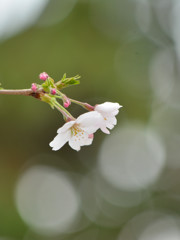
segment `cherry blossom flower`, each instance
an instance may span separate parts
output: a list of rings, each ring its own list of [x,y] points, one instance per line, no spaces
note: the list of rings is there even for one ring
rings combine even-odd
[[[110,134],[109,130],[106,128],[113,129],[114,125],[118,124],[117,123],[117,120],[115,116],[119,113],[119,108],[123,107],[118,103],[106,102],[105,103],[96,105],[94,109],[94,111],[98,112],[102,115],[103,119],[103,121],[100,128],[101,128],[102,131],[107,134]]]
[[[75,120],[70,121],[64,124],[63,127],[59,128],[57,132],[58,133],[54,140],[49,144],[52,148],[52,150],[56,151],[60,149],[66,142],[69,142],[70,147],[78,151],[80,150],[81,146],[88,145],[92,144],[93,138],[93,133],[95,133],[100,127],[103,121],[101,114],[95,111],[93,111],[81,115]]]

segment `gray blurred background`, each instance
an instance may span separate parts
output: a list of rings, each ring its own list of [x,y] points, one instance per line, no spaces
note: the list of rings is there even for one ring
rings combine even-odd
[[[29,97],[0,95],[1,125],[0,152],[0,240],[180,240],[180,234],[180,78],[180,0],[31,0],[0,0],[0,82],[4,88],[29,88],[32,82],[41,83],[38,77],[39,73],[45,71],[56,80],[60,79],[65,72],[70,77],[78,74],[82,76],[80,85],[64,90],[66,94],[72,98],[92,104],[102,103],[106,101],[118,102],[123,106],[118,116],[118,123],[108,136],[98,131],[95,135],[93,145],[84,148],[79,152],[74,151],[67,145],[57,152],[53,152],[48,143],[55,137],[57,129],[64,123],[61,114],[47,105]],[[75,117],[85,111],[72,104],[69,109]]]

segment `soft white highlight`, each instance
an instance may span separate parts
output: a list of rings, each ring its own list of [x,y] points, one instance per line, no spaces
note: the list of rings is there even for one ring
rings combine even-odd
[[[38,233],[42,233],[46,235],[52,235],[60,233],[67,230],[74,222],[77,218],[79,214],[80,207],[80,203],[79,198],[77,192],[70,179],[62,172],[50,167],[39,165],[38,166],[34,166],[25,171],[18,180],[15,193],[15,197],[17,209],[19,213],[22,218],[26,223],[33,231]]]
[[[100,152],[98,165],[99,171],[103,178],[115,187],[121,189],[129,191],[136,191],[141,190],[146,188],[152,184],[157,180],[161,173],[165,164],[165,151],[164,146],[161,140],[157,134],[150,129],[146,129],[146,128],[140,125],[132,125],[128,124],[119,129],[110,136],[103,143]]]
[[[25,0],[27,1],[21,0],[0,0],[0,39],[5,39],[10,37],[35,23],[38,18],[45,8],[49,1],[47,0],[37,0],[39,1],[33,0]]]

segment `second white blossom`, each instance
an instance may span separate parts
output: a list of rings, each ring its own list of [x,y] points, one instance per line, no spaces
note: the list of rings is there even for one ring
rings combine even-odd
[[[117,120],[115,116],[119,113],[119,108],[123,107],[118,103],[106,102],[105,103],[96,105],[94,109],[96,112],[100,113],[103,118],[103,120],[101,124],[101,129],[104,133],[108,134],[110,133],[108,129],[107,128],[111,129],[117,124]]]

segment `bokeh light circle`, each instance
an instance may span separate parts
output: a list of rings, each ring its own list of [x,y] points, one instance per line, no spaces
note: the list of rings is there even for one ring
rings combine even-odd
[[[141,213],[140,213],[135,216],[128,222],[126,224],[121,231],[117,239],[118,240],[122,240],[126,239],[131,240],[137,239],[135,240],[179,240],[180,238],[179,225],[180,227],[180,220],[176,215],[170,214],[165,213],[165,212],[153,210],[148,210]]]
[[[96,173],[94,172],[84,178],[81,185],[81,191],[82,207],[83,211],[87,217],[91,221],[99,226],[109,228],[116,228],[131,219],[137,211],[138,210],[134,207],[125,208],[117,205],[112,204],[110,201],[105,201],[107,200],[101,196],[100,192],[101,190],[96,188],[96,181],[93,180],[96,178]]]
[[[134,20],[134,16],[133,12],[135,7],[135,5],[134,1],[130,0],[111,0],[113,1],[105,0],[101,0],[97,1],[95,0],[91,0],[90,3],[90,18],[92,23],[97,29],[108,37],[115,40],[121,40],[119,39],[125,38],[129,40],[137,37],[137,34],[134,30],[132,33],[131,29],[137,29],[136,24]]]
[[[177,87],[176,80],[177,75],[176,77],[175,64],[176,66],[175,59],[175,55],[173,49],[169,48],[164,49],[156,52],[151,61],[151,63],[149,67],[150,76],[150,80],[153,91],[155,95],[160,101],[164,101],[168,103],[170,100],[170,96],[173,92],[173,88],[175,87],[176,88]]]
[[[97,191],[105,201],[109,202],[110,204],[124,208],[130,208],[136,206],[137,206],[149,198],[151,194],[150,191],[146,190],[133,191],[129,191],[117,188],[109,182],[108,182],[97,172],[96,176],[93,177],[95,188],[96,186]]]
[[[143,189],[149,186],[155,182],[161,173],[165,163],[165,152],[163,144],[158,136],[151,130],[144,127],[140,125],[131,125],[129,124],[125,126],[118,129],[114,132],[109,137],[105,139],[100,150],[98,166],[100,174],[108,181],[114,186],[121,189],[132,191]]]
[[[19,213],[22,218],[27,224],[30,228],[39,233],[50,235],[57,234],[64,231],[72,224],[73,220],[77,217],[79,210],[79,198],[76,191],[74,187],[70,181],[64,173],[52,168],[38,165],[30,168],[24,172],[17,183],[15,194],[16,205]]]
[[[135,11],[135,15],[138,26],[143,33],[147,33],[149,30],[151,26],[152,20],[152,15],[151,11],[150,2],[146,0],[137,0],[137,3]]]
[[[179,227],[176,221],[175,222],[175,218],[167,217],[165,218],[159,219],[147,226],[142,233],[139,238],[139,240],[178,240],[180,239],[180,232]]]
[[[77,0],[60,0],[62,1],[56,0],[51,0],[48,6],[40,17],[40,18],[37,23],[37,25],[41,27],[46,27],[55,24],[59,23],[59,22],[64,20],[67,16],[68,17],[71,12],[75,6],[77,2]]]
[[[38,18],[46,6],[49,1],[50,0],[37,0],[39,1],[33,0],[1,0],[0,3],[0,39],[5,39],[12,36],[17,33],[21,31],[27,27],[33,24]]]

